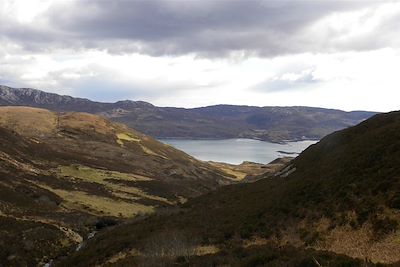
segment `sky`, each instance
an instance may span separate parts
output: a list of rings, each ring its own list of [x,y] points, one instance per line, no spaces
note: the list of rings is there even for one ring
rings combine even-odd
[[[15,87],[27,87],[99,101],[112,102],[125,99],[146,101],[159,106],[194,107],[221,104],[268,106],[309,106],[353,110],[387,111],[400,110],[400,1],[364,0],[196,0],[0,0],[0,84]]]

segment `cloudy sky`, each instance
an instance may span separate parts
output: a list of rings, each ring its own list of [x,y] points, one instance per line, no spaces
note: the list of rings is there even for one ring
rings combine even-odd
[[[216,104],[236,104],[266,106],[277,105],[281,106],[300,105],[356,110],[390,111],[400,109],[400,1],[334,0],[159,0],[28,0],[0,0],[0,84],[16,87],[29,87],[101,101],[114,101],[124,99],[143,100],[162,106],[195,107]]]

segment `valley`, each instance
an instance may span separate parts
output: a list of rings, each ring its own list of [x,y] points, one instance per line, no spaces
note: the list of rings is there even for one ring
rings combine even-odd
[[[354,127],[327,136],[317,144],[308,148],[279,172],[270,177],[261,175],[261,179],[253,183],[230,185],[188,201],[179,207],[180,212],[150,217],[138,222],[125,224],[109,230],[98,236],[83,249],[61,264],[61,266],[76,265],[105,264],[105,266],[124,266],[135,265],[142,266],[143,262],[154,262],[154,266],[206,266],[210,264],[236,266],[256,266],[255,262],[262,265],[279,266],[286,264],[290,266],[314,266],[315,262],[337,266],[373,266],[378,263],[385,264],[393,264],[399,262],[398,227],[399,220],[397,203],[399,170],[398,165],[400,112],[394,112],[386,114],[378,115]],[[176,254],[159,255],[155,252],[148,254],[146,248],[155,240],[162,243],[153,250],[163,249],[163,239],[174,240],[168,233],[175,233],[177,242],[186,248],[202,246],[213,246],[215,252],[203,255],[183,250]],[[109,260],[118,254],[123,256],[111,264]],[[185,241],[189,235],[195,244]],[[128,251],[140,251],[133,255]]]
[[[0,0],[0,267],[400,267],[400,75],[400,1],[318,0],[182,0]]]
[[[318,142],[309,141],[274,143],[243,139],[221,140],[229,146],[218,146],[216,140],[197,140],[192,142],[210,143],[209,148],[202,146],[204,151],[223,150],[229,155],[248,156],[240,145],[255,144],[249,151],[259,150],[261,156],[273,152],[271,158],[280,157],[267,164],[239,160],[234,164],[212,161],[202,161],[167,144],[180,141],[166,140],[162,143],[125,125],[91,113],[47,110],[42,108],[19,106],[1,106],[0,111],[0,219],[2,227],[0,233],[0,263],[6,266],[78,266],[149,266],[209,266],[252,266],[257,263],[275,266],[297,266],[320,263],[332,266],[361,266],[366,258],[370,265],[398,263],[398,250],[397,173],[398,131],[400,119],[399,112],[376,115],[355,126],[327,135]]]
[[[234,182],[235,177],[212,165],[197,160],[184,153],[120,124],[110,122],[100,117],[85,113],[54,113],[43,109],[23,107],[0,107],[0,178],[0,203],[1,217],[9,226],[1,231],[1,240],[21,240],[9,248],[6,242],[0,243],[2,264],[14,266],[39,264],[47,258],[70,250],[102,221],[109,222],[114,224],[132,217],[147,216],[160,208],[172,207],[192,197],[214,190],[219,187]],[[24,248],[26,243],[30,244],[28,249]]]

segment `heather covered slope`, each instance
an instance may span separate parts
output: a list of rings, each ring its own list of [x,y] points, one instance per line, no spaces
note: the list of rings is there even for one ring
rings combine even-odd
[[[206,163],[198,161],[184,153],[120,124],[110,122],[100,117],[85,113],[55,113],[42,109],[22,107],[0,107],[0,264],[7,266],[32,266],[75,248],[78,243],[103,220],[115,222],[125,220],[134,216],[151,213],[161,207],[170,207],[189,198],[211,191],[222,185],[230,183],[233,177]]]
[[[115,103],[103,103],[91,101],[87,99],[76,98],[49,93],[38,90],[25,88],[17,89],[4,86],[0,86],[0,105],[40,107],[56,111],[75,111],[86,112],[100,115],[114,121],[121,122],[148,135],[159,138],[185,138],[192,139],[201,138],[215,139],[226,138],[250,138],[278,142],[288,140],[319,139],[330,133],[356,124],[377,113],[364,111],[346,112],[338,110],[307,107],[261,107],[226,105],[220,105],[189,109],[168,107],[157,107],[143,101],[119,101]]]
[[[90,174],[90,169],[105,170],[112,172],[131,173],[135,174],[138,181],[157,180],[163,183],[176,183],[178,188],[176,193],[185,196],[195,195],[214,188],[227,180],[215,168],[205,163],[198,161],[184,153],[127,127],[121,124],[112,123],[100,117],[85,113],[55,113],[42,109],[19,107],[0,107],[0,126],[16,133],[36,144],[39,149],[47,145],[51,151],[37,159],[43,168],[54,165],[60,166],[58,172],[62,174],[82,169]]]
[[[112,259],[116,254],[124,255],[120,261],[122,265],[156,257],[151,254],[146,254],[146,248],[153,239],[163,240],[164,233],[179,230],[182,234],[198,240],[196,247],[213,246],[213,253],[207,256],[194,253],[192,257],[196,261],[200,259],[219,259],[220,265],[234,261],[240,266],[242,257],[255,256],[248,248],[257,248],[275,251],[273,258],[260,258],[261,266],[266,266],[274,260],[286,257],[284,253],[280,254],[274,250],[289,246],[295,246],[299,252],[306,248],[312,248],[350,256],[361,259],[367,258],[375,262],[392,263],[400,260],[399,230],[400,158],[400,111],[378,115],[354,127],[331,134],[306,150],[276,177],[262,179],[254,183],[231,185],[189,201],[183,205],[177,214],[154,216],[140,222],[124,225],[99,235],[94,241],[88,243],[86,248],[69,259],[68,264],[100,263]],[[308,251],[305,257],[321,259],[314,251]],[[355,262],[340,266],[365,266]],[[178,258],[171,256],[169,262],[175,262]],[[140,250],[142,254],[126,253]],[[114,265],[119,265],[117,260]]]

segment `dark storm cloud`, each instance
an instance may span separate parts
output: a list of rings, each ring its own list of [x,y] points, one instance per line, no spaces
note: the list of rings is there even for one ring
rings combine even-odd
[[[61,6],[54,10],[51,19],[53,25],[69,33],[75,33],[79,39],[85,40],[87,47],[101,45],[107,47],[106,41],[119,41],[119,45],[110,47],[111,52],[123,52],[131,50],[152,54],[176,54],[195,53],[209,55],[222,55],[234,51],[239,51],[270,56],[288,53],[303,52],[304,46],[309,44],[298,44],[296,38],[299,31],[318,19],[333,12],[347,10],[362,6],[360,2],[332,1],[227,1],[177,1],[152,0],[148,1],[84,1],[82,5],[75,1],[73,5]]]
[[[349,11],[377,4],[376,2],[360,1],[306,1],[294,0],[290,1],[224,0],[187,1],[179,0],[139,0],[129,1],[125,0],[105,1],[84,0],[84,1],[58,1],[40,19],[40,23],[35,22],[30,25],[22,25],[15,22],[2,23],[0,30],[1,34],[13,40],[17,40],[28,49],[34,50],[41,49],[65,48],[82,49],[88,48],[105,49],[113,53],[137,52],[154,55],[177,55],[193,53],[203,56],[223,56],[235,51],[264,56],[273,56],[290,53],[315,52],[323,52],[329,42],[315,42],[312,36],[303,36],[306,28],[320,19],[334,12]],[[348,49],[345,45],[341,44],[342,49]]]

